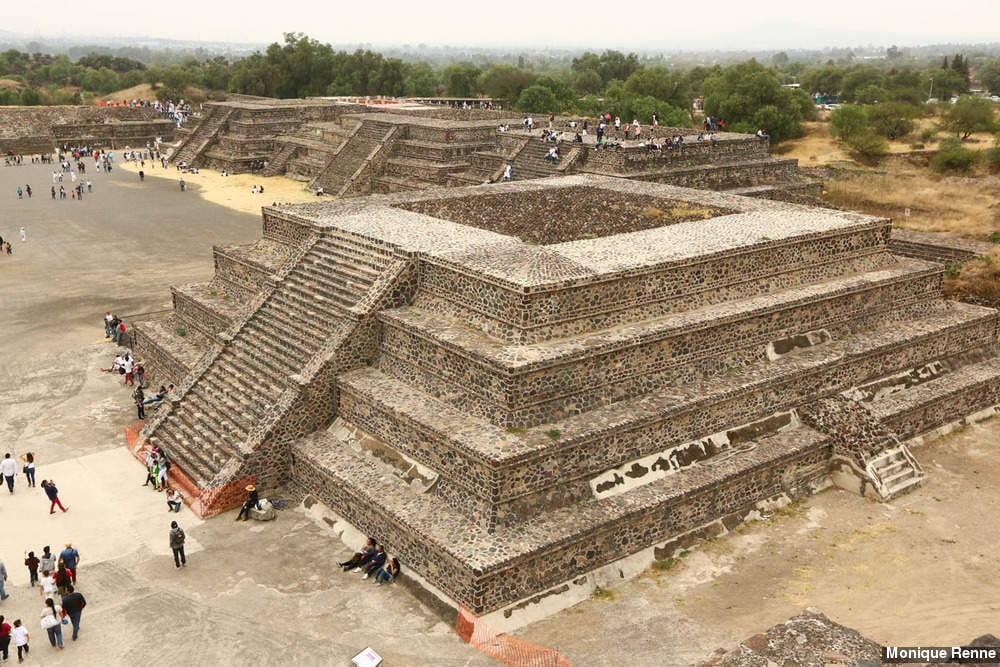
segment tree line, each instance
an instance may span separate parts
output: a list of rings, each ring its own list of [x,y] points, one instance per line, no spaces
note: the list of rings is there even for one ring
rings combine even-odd
[[[519,57],[516,64],[455,62],[442,66],[406,61],[364,48],[345,52],[296,32],[260,51],[232,61],[223,56],[198,58],[189,54],[176,62],[151,64],[119,55],[87,54],[74,61],[65,55],[27,54],[12,49],[0,54],[0,104],[58,104],[86,102],[141,83],[153,85],[159,99],[188,99],[195,89],[210,98],[229,92],[285,98],[331,95],[363,96],[488,97],[508,109],[537,113],[612,114],[629,123],[634,117],[647,124],[655,113],[663,125],[690,126],[695,122],[692,101],[702,98],[704,114],[724,118],[729,129],[752,132],[765,127],[775,142],[800,135],[802,121],[814,117],[816,97],[868,106],[886,104],[917,106],[931,96],[943,98],[969,91],[974,69],[982,86],[1000,91],[1000,58],[973,63],[960,53],[938,62],[909,63],[896,52],[874,62],[832,61],[810,65],[777,53],[767,64],[752,60],[729,65],[667,66],[614,50],[582,53],[568,62],[531,62]]]

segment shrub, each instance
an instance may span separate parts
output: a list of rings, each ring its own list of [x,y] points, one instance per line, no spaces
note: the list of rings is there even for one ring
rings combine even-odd
[[[946,265],[945,270],[945,276],[952,278],[956,278],[960,276],[962,271],[962,264],[959,262],[951,262]]]
[[[868,114],[864,107],[856,105],[844,105],[832,111],[830,115],[830,133],[834,136],[849,142],[852,138],[863,134],[868,124]]]
[[[937,172],[966,171],[970,169],[976,161],[977,157],[975,152],[966,148],[959,139],[953,137],[942,142],[936,155],[931,162],[931,167]]]
[[[870,131],[866,131],[849,138],[846,143],[852,151],[864,158],[877,158],[885,156],[888,152],[888,144],[886,140]]]

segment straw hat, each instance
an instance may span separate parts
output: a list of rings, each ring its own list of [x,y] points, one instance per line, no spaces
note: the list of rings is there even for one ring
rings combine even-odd
[[[246,491],[252,491],[256,490],[256,489],[255,485],[251,484],[249,486],[248,484],[245,488]]]

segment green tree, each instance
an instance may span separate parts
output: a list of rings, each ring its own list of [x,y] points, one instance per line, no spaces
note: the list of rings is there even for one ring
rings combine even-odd
[[[1000,95],[1000,58],[996,58],[988,61],[978,69],[979,80],[984,88],[994,94]]]
[[[996,127],[993,104],[989,99],[966,95],[962,95],[958,101],[949,108],[944,117],[943,125],[946,130],[955,132],[963,141],[976,132],[993,132]]]
[[[21,91],[19,104],[26,106],[33,106],[40,105],[42,101],[41,95],[34,88],[26,88]]]
[[[427,97],[437,95],[440,82],[438,75],[434,68],[430,65],[426,63],[404,63],[404,70],[405,90],[407,95],[414,96]]]
[[[599,93],[603,88],[603,82],[599,74],[594,70],[590,69],[575,73],[573,85],[575,91],[580,95],[586,95]]]
[[[481,73],[481,69],[470,63],[458,63],[447,66],[443,74],[443,81],[448,95],[455,97],[475,97],[477,81]]]
[[[876,134],[891,140],[898,139],[912,132],[915,127],[915,119],[921,115],[921,109],[909,104],[898,102],[889,102],[869,107],[867,111],[869,128]]]
[[[937,153],[931,161],[931,167],[935,170],[941,172],[955,171],[964,172],[971,168],[975,163],[977,157],[975,152],[966,148],[958,138],[949,138],[941,142]]]
[[[811,97],[801,90],[782,87],[775,71],[759,64],[755,59],[723,69],[721,74],[712,77],[705,81],[704,88],[706,93],[704,106],[706,114],[724,119],[729,127],[737,131],[753,132],[760,128],[766,128],[774,142],[801,135],[801,121],[814,116],[815,112]]]
[[[606,50],[600,57],[600,65],[598,71],[606,85],[613,80],[618,80],[625,81],[635,72],[641,68],[638,57],[635,53],[629,53],[627,56],[619,51],[611,50]]]
[[[562,109],[552,90],[547,87],[540,85],[534,85],[525,89],[518,98],[515,108],[520,111],[540,113],[559,113]]]
[[[829,118],[829,127],[831,135],[845,141],[864,132],[868,126],[868,112],[864,106],[847,104],[833,110]]]
[[[491,66],[479,77],[479,88],[488,96],[498,101],[504,105],[509,106],[518,99],[523,90],[535,83],[537,77],[533,73],[525,71],[511,65],[497,64]]]
[[[687,108],[690,104],[688,90],[682,77],[663,67],[653,67],[639,70],[630,75],[625,82],[624,88],[630,94],[637,97],[649,96],[678,108]]]

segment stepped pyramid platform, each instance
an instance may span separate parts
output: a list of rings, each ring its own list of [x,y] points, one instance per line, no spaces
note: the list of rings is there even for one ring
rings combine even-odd
[[[373,106],[329,98],[285,100],[241,96],[231,101],[207,103],[196,127],[184,130],[171,160],[238,173],[261,169],[264,176],[283,174],[306,183],[310,190],[336,196],[352,196],[476,185],[499,179],[506,164],[511,164],[516,181],[580,173],[594,173],[703,189],[730,191],[748,196],[791,201],[815,201],[819,184],[802,180],[795,160],[770,158],[768,144],[749,134],[719,133],[716,145],[697,139],[698,132],[689,128],[650,127],[645,129],[645,137],[686,136],[683,148],[651,151],[633,141],[619,150],[594,150],[596,138],[592,135],[574,144],[575,128],[562,116],[555,122],[561,158],[554,164],[544,159],[552,144],[540,141],[541,128],[532,133],[521,129],[520,116],[509,112],[443,108],[414,105]],[[511,126],[510,132],[497,131],[502,124]]]
[[[612,569],[629,572],[672,554],[699,536],[720,534],[757,512],[833,483],[884,501],[917,485],[925,476],[906,442],[969,416],[990,414],[1000,402],[997,311],[941,299],[942,266],[890,254],[888,219],[590,174],[516,183],[390,194],[264,209],[265,242],[288,250],[223,330],[202,326],[219,344],[192,366],[172,404],[145,425],[140,445],[163,445],[176,464],[170,475],[189,492],[194,510],[206,516],[238,505],[248,480],[266,489],[289,482],[302,487],[352,526],[376,537],[432,590],[449,602],[514,623],[550,595],[587,591]]]

